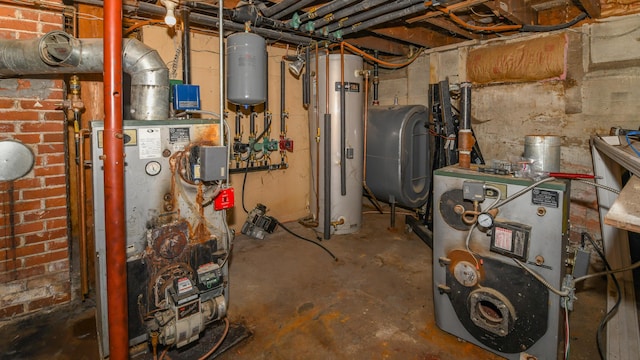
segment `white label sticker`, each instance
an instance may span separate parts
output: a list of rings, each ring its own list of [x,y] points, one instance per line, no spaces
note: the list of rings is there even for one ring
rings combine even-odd
[[[139,159],[145,159],[158,158],[162,156],[161,132],[159,128],[141,128],[138,133],[139,149]]]
[[[505,250],[510,251],[512,250],[512,230],[497,227],[494,229],[495,233],[495,247]]]

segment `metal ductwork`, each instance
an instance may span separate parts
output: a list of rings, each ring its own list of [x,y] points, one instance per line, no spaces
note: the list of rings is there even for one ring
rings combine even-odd
[[[103,39],[77,39],[62,31],[52,31],[37,39],[19,40],[0,40],[0,77],[10,77],[32,75],[59,74],[102,73],[104,69],[103,56]],[[169,112],[169,82],[168,69],[157,52],[136,39],[123,39],[122,52],[123,71],[131,76],[131,103],[130,118],[136,120],[154,120],[167,119]]]

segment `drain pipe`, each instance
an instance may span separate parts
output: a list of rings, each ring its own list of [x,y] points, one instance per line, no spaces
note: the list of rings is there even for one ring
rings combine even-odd
[[[340,88],[340,153],[341,151],[340,160],[340,173],[341,195],[346,197],[346,92],[344,78],[344,42],[341,42],[340,47],[340,69],[341,73]]]
[[[116,0],[106,0],[104,10],[104,46],[103,50],[104,66],[104,96],[105,102],[104,153],[103,158],[104,166],[105,222],[110,225],[105,228],[106,238],[107,292],[109,334],[109,345],[110,359],[117,360],[124,360],[129,358],[126,256],[126,238],[124,188],[124,144],[122,110],[122,70],[123,66],[122,41],[122,1]]]
[[[331,199],[331,164],[332,166],[331,157],[332,153],[331,148],[331,116],[329,102],[329,87],[330,55],[327,48],[325,57],[326,61],[325,68],[325,73],[326,81],[325,88],[326,92],[325,99],[326,105],[324,117],[324,199],[324,221],[323,225],[324,235],[324,239],[327,240],[331,238]]]

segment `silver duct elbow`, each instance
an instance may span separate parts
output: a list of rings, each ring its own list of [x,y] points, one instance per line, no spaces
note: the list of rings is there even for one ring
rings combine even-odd
[[[61,31],[51,31],[39,39],[17,40],[0,40],[0,77],[12,77],[30,75],[61,74],[102,73],[104,69],[103,56],[103,39],[77,39]],[[124,39],[123,44],[123,56],[122,63],[123,71],[131,76],[131,103],[130,118],[136,120],[158,120],[167,119],[169,112],[169,82],[168,69],[157,52],[136,39]]]

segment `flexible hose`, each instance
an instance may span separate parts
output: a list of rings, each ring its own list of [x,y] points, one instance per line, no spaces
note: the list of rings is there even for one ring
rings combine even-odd
[[[209,358],[220,346],[226,337],[228,333],[230,326],[229,320],[225,316],[224,320],[225,324],[225,328],[222,335],[221,336],[217,343],[204,355],[197,360],[205,360]]]
[[[286,227],[286,226],[276,219],[277,224],[290,234],[300,239],[311,243],[321,248],[326,252],[337,262],[338,258],[328,249],[319,243],[310,239],[306,238],[295,233]]]

